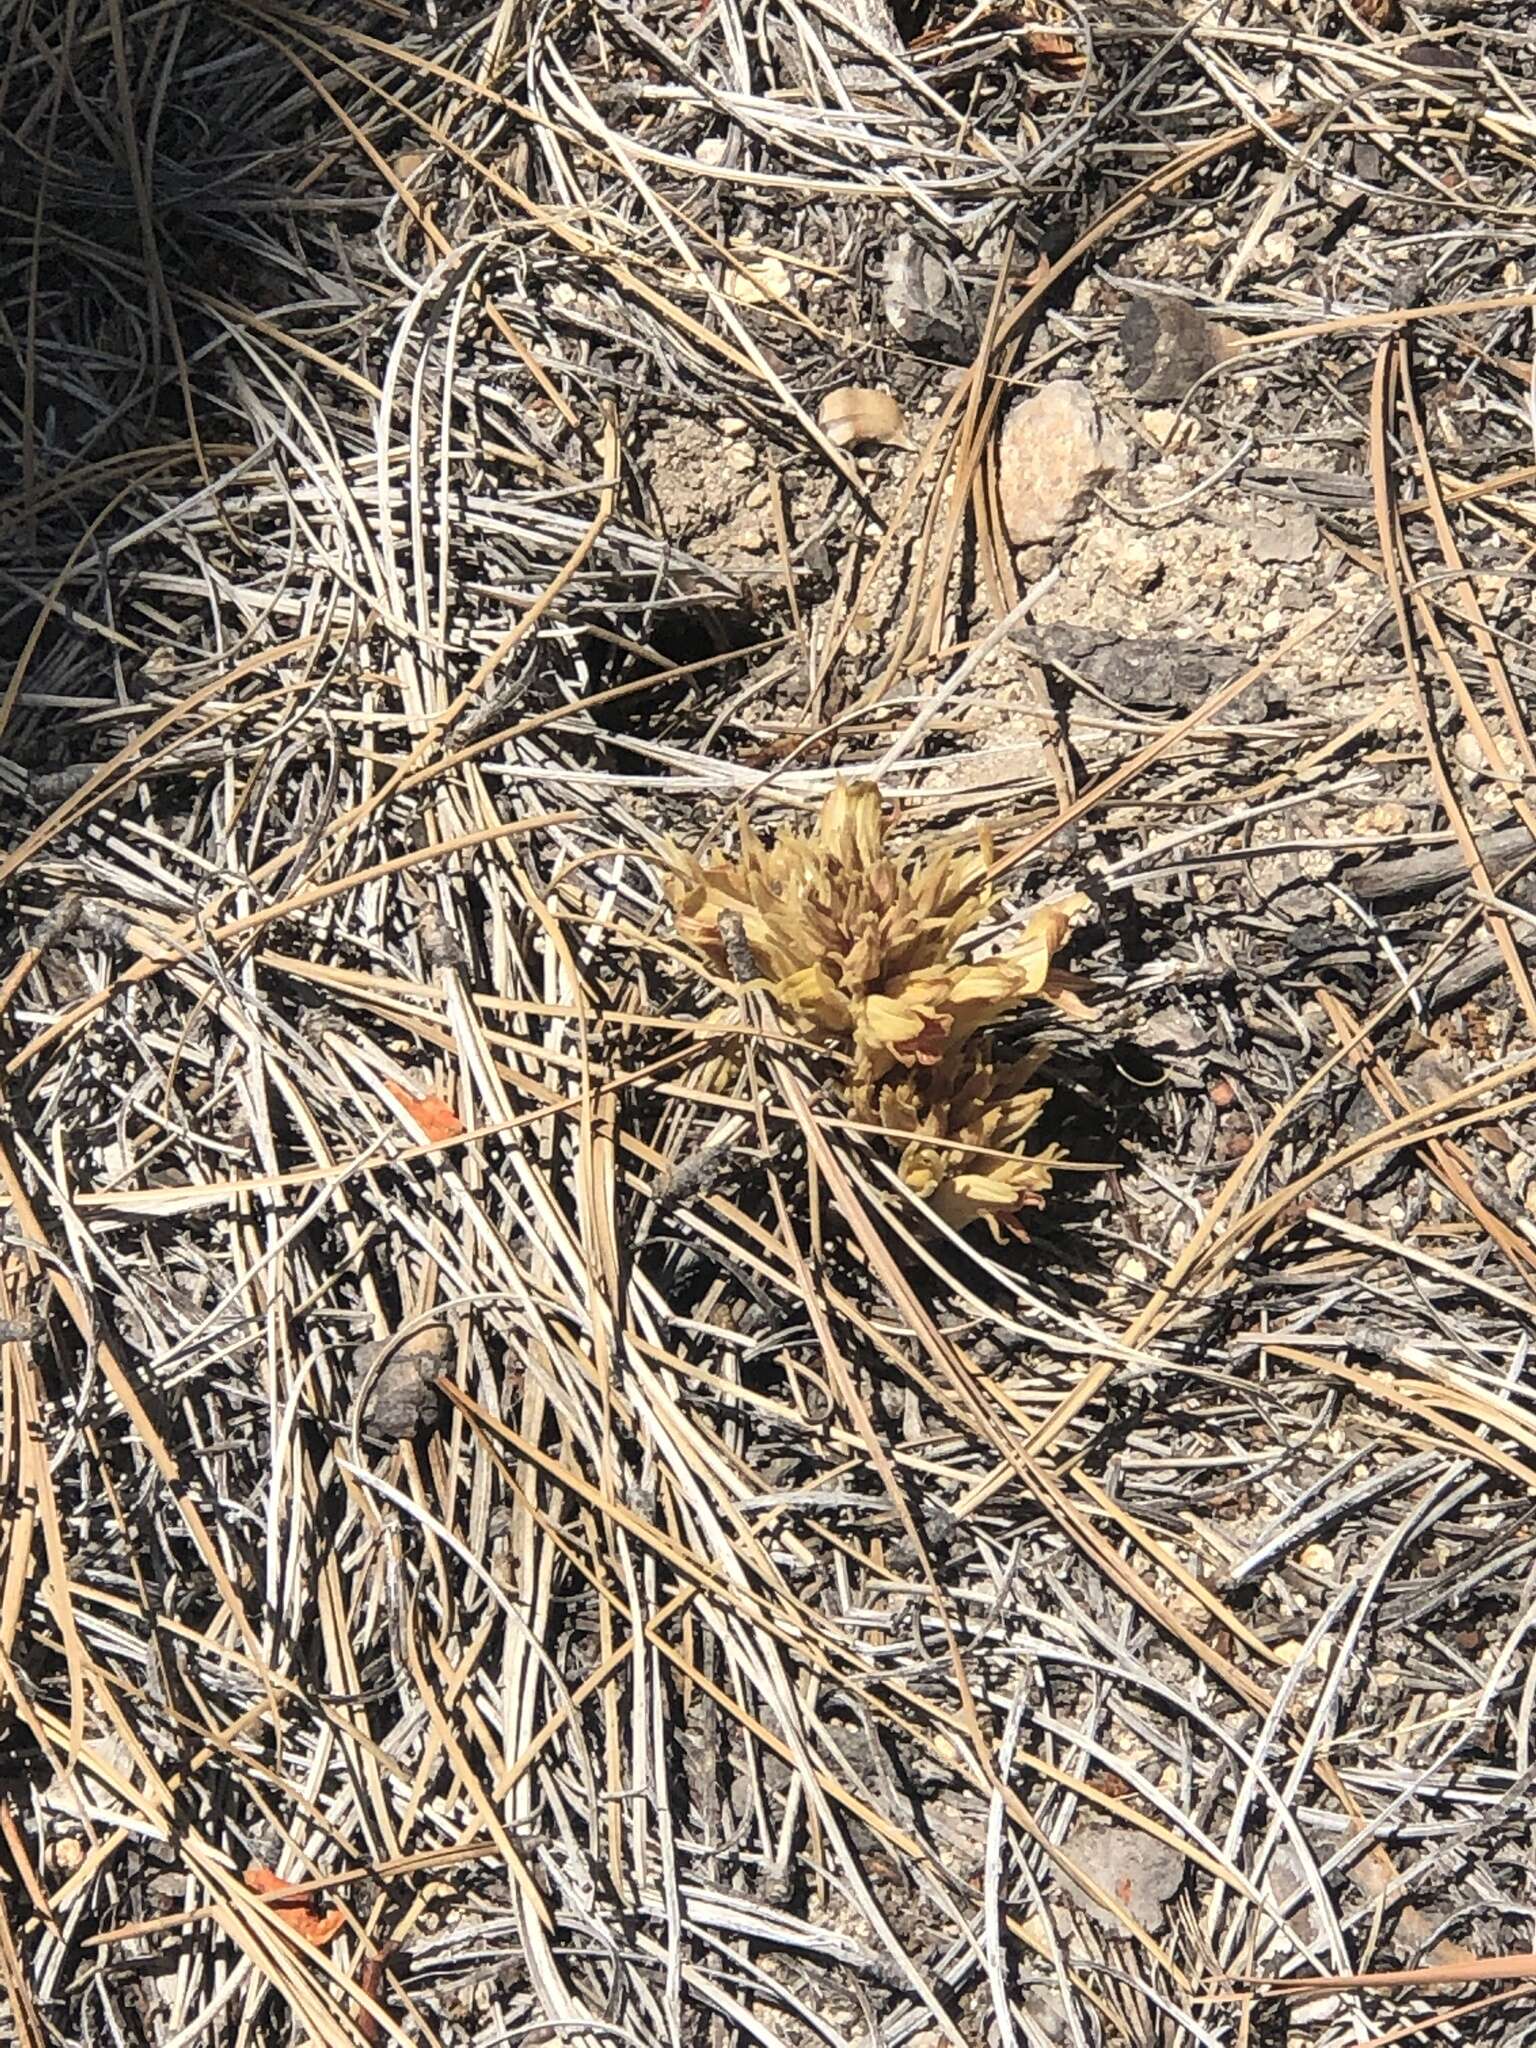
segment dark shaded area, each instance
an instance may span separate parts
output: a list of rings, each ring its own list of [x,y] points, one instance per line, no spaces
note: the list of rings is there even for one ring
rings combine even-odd
[[[8,592],[0,632],[7,657],[30,656],[3,745],[10,760],[42,773],[102,758],[142,726],[166,683],[172,646],[182,667],[216,648],[237,649],[254,619],[239,593],[251,507],[230,480],[265,457],[282,429],[283,399],[242,344],[242,335],[281,312],[284,326],[364,368],[367,358],[354,253],[381,215],[377,184],[339,154],[320,121],[302,50],[263,10],[180,3],[138,11],[50,3],[10,9],[9,60],[0,76],[0,164],[9,194],[1,259],[11,318],[0,363],[4,405],[0,580]],[[180,545],[207,536],[207,588],[188,592],[172,581],[180,548],[156,546],[155,529]],[[255,407],[239,386],[266,386]]]
[[[35,827],[93,764],[124,757],[11,880],[3,1032],[5,1165],[32,1208],[0,1240],[14,1622],[1,1741],[41,2040],[350,2040],[367,1986],[443,2048],[579,2025],[639,2043],[860,2038],[917,2048],[943,2011],[966,2039],[1057,2040],[1023,1925],[1063,1899],[1047,1852],[1097,1800],[1208,1844],[1157,1954],[1108,1927],[1064,1926],[1089,2042],[1168,2048],[1226,2035],[1207,1990],[1234,1958],[1301,1972],[1317,1963],[1278,1907],[1334,1905],[1348,1956],[1377,1941],[1376,1905],[1351,1891],[1348,1811],[1401,1878],[1387,1937],[1416,1959],[1443,1913],[1487,1943],[1529,1910],[1525,1226],[1525,1055],[1507,998],[1452,1013],[1444,1058],[1489,1098],[1465,1146],[1487,1229],[1336,1048],[1359,1018],[1385,1071],[1418,1083],[1445,933],[1471,913],[1411,718],[1385,719],[1406,649],[1363,609],[1325,681],[1293,664],[1198,733],[1172,729],[1376,542],[1367,456],[1377,324],[1337,309],[1500,290],[1530,247],[1529,169],[1457,62],[1404,61],[1358,8],[1320,11],[1305,38],[1259,11],[1097,7],[1060,25],[939,0],[900,17],[923,107],[851,79],[815,5],[586,1],[569,8],[18,5],[0,102],[8,190],[0,633],[28,661],[7,711],[4,831]],[[1284,602],[1187,585],[1186,616],[1151,617],[1169,560],[1102,614],[1114,550],[1074,616],[1020,633],[1085,788],[1160,737],[1174,742],[1006,882],[997,936],[1058,889],[1096,891],[1070,960],[1101,984],[1098,1025],[1052,1017],[1050,1139],[1079,1160],[1017,1241],[887,1242],[956,1355],[921,1343],[813,1177],[796,1119],[726,1062],[660,894],[664,846],[803,817],[836,765],[879,763],[903,833],[1020,845],[1060,796],[1009,715],[1046,708],[1024,671],[937,702],[993,607],[963,496],[899,492],[911,449],[830,461],[811,428],[823,396],[857,379],[898,395],[919,445],[957,389],[989,303],[1020,306],[1035,262],[1135,192],[1142,197],[976,382],[978,404],[1058,374],[1089,382],[1149,458],[1083,513],[1083,540],[1135,519],[1171,553],[1257,497],[1294,517],[1263,559],[1313,572]],[[1475,572],[1518,577],[1529,306],[1421,319],[1409,354]],[[234,1911],[249,1863],[305,1874],[354,1914],[324,1960],[296,1949],[314,2010],[271,1986]],[[1136,495],[1169,443],[1147,400],[1181,393],[1218,317],[1256,350],[1275,326],[1319,321],[1320,336],[1197,387],[1187,469]],[[1390,426],[1411,577],[1485,686],[1431,539],[1402,410]],[[79,1717],[100,1771],[83,1820],[59,1769]],[[1016,751],[983,796],[963,770],[995,737]],[[1529,47],[1476,44],[1529,97]]]

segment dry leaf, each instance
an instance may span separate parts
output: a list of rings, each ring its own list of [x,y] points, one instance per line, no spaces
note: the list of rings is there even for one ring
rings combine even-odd
[[[1046,29],[1033,29],[1027,32],[1025,40],[1031,61],[1048,71],[1060,76],[1079,76],[1085,67],[1085,56],[1080,46],[1069,36]]]
[[[298,1937],[320,1948],[325,1948],[346,1923],[345,1910],[338,1908],[325,1915],[317,1914],[302,1898],[286,1903],[272,1902],[272,1909]],[[265,1865],[253,1862],[244,1872],[244,1882],[251,1891],[262,1896],[289,1893],[293,1886]]]
[[[849,386],[830,391],[824,398],[818,412],[818,423],[831,443],[840,448],[866,444],[910,446],[904,415],[900,406],[890,393],[876,388]]]
[[[437,1142],[463,1135],[465,1128],[463,1122],[442,1098],[434,1094],[417,1096],[389,1077],[383,1076],[384,1085],[389,1092],[407,1111],[428,1139]]]

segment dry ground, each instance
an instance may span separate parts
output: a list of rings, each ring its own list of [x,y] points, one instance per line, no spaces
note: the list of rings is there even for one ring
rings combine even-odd
[[[1531,399],[1536,17],[1516,0],[1284,0],[836,8],[819,0],[602,0],[478,11],[457,1],[6,0],[5,137],[2,1124],[1,1974],[18,2043],[1021,2044],[1525,2039],[1531,1996],[1478,1964],[1533,1952],[1536,1090]],[[662,888],[668,855],[805,823],[839,772],[878,780],[900,845],[995,843],[999,930],[1068,889],[1095,905],[1072,950],[1098,1015],[1012,1027],[1050,1050],[1049,1134],[1073,1160],[1024,1241],[926,1232],[879,1139],[838,1116],[834,1074],[677,944]],[[1018,544],[1000,510],[1003,421],[1048,379],[1084,384],[1125,458],[1047,539]],[[817,422],[850,384],[890,394],[905,431],[851,446]]]

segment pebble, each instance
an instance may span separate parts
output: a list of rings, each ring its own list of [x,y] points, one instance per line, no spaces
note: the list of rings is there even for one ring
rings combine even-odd
[[[1496,735],[1492,735],[1495,758],[1492,765],[1480,737],[1465,726],[1458,734],[1453,744],[1453,754],[1458,764],[1470,775],[1475,777],[1511,772],[1510,754],[1504,742]]]
[[[925,247],[910,230],[902,230],[891,245],[886,258],[882,305],[885,320],[896,334],[910,346],[948,360],[961,360],[968,354],[972,321],[970,310],[959,295],[949,268],[937,253]]]
[[[1040,580],[1049,573],[1054,560],[1050,548],[1039,545],[1018,550],[1016,557],[1017,573],[1027,585]]]
[[[740,267],[730,270],[721,283],[725,296],[744,306],[752,307],[785,302],[792,297],[794,278],[789,268],[777,255],[739,258]]]
[[[1185,1860],[1178,1850],[1136,1828],[1101,1822],[1078,1823],[1063,1845],[1067,1857],[1104,1892],[1118,1901],[1135,1921],[1154,1933],[1168,1920],[1167,1906],[1184,1880]],[[1064,1874],[1065,1887],[1081,1907],[1107,1931],[1123,1932],[1122,1922],[1099,1905],[1086,1890]]]
[[[1259,246],[1259,254],[1266,269],[1282,272],[1291,268],[1297,260],[1298,249],[1295,235],[1288,230],[1275,230],[1263,238]]]
[[[1195,427],[1193,420],[1181,415],[1177,407],[1146,407],[1141,414],[1142,427],[1165,449],[1169,448],[1172,436],[1182,427],[1181,444],[1194,437]]]
[[[1163,576],[1165,565],[1163,548],[1152,536],[1132,530],[1127,532],[1110,560],[1109,573],[1111,580],[1121,589],[1133,595],[1142,595],[1155,586]]]
[[[453,1349],[450,1331],[434,1324],[403,1340],[386,1339],[360,1346],[355,1355],[355,1369],[366,1390],[361,1429],[369,1436],[389,1440],[403,1440],[413,1436],[437,1416],[439,1403],[435,1382],[439,1374],[447,1368]]]
[[[1227,336],[1193,305],[1178,299],[1139,295],[1131,299],[1120,321],[1118,335],[1127,385],[1145,404],[1182,400],[1227,351]]]
[[[1319,531],[1316,515],[1304,507],[1274,515],[1255,517],[1247,527],[1248,550],[1254,560],[1262,564],[1294,564],[1308,560],[1317,551]]]
[[[1120,428],[1104,420],[1086,384],[1059,378],[1014,405],[1004,421],[999,443],[999,501],[1004,524],[1016,547],[1049,541],[1076,524],[1086,514],[1096,488],[1111,476],[1130,467],[1130,448]]]

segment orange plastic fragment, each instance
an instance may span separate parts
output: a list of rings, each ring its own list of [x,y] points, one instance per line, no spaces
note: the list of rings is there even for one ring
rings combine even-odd
[[[466,1126],[448,1104],[438,1095],[417,1096],[389,1077],[383,1076],[384,1085],[390,1093],[407,1111],[429,1140],[442,1141],[463,1135]]]
[[[272,1908],[297,1936],[320,1948],[325,1948],[346,1923],[345,1909],[338,1908],[324,1915],[318,1914],[300,1898],[287,1903],[274,1903]],[[252,1863],[244,1872],[244,1881],[249,1889],[258,1895],[287,1894],[295,1888],[264,1864]]]

